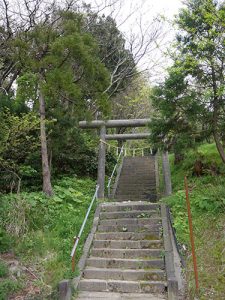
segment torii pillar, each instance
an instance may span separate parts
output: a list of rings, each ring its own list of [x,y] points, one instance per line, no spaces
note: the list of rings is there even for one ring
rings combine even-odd
[[[147,133],[131,134],[120,134],[106,135],[106,128],[127,127],[144,127],[150,123],[150,119],[128,119],[126,120],[109,120],[105,121],[101,120],[89,121],[91,122],[85,121],[79,121],[79,127],[85,129],[92,129],[96,128],[100,129],[100,140],[98,158],[98,177],[97,181],[99,186],[98,194],[98,198],[102,199],[104,198],[105,182],[105,171],[106,151],[106,147],[105,140],[117,140],[142,139],[146,139],[151,135]]]
[[[105,180],[105,171],[106,153],[106,146],[105,142],[106,132],[106,126],[104,125],[103,124],[100,128],[100,140],[98,158],[98,177],[97,182],[99,186],[98,194],[98,198],[102,199],[104,198]]]

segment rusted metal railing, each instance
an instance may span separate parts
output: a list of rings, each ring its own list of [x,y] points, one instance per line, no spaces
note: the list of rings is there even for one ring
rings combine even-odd
[[[108,192],[108,197],[110,197],[110,193],[111,185],[112,180],[116,171],[122,155],[123,155],[124,151],[124,145],[123,145],[117,159],[117,161],[112,172],[111,176],[109,178],[107,186]]]
[[[71,253],[72,268],[72,272],[76,271],[75,270],[75,260],[76,250],[79,243],[79,241],[85,226],[90,212],[94,202],[97,197],[98,192],[99,188],[99,184],[98,186],[97,184],[96,189],[91,202],[87,211],[86,215],[79,232],[78,236],[75,236],[74,239],[74,245],[72,250]]]

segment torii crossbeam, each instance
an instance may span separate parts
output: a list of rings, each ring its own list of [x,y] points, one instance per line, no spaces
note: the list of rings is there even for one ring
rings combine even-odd
[[[151,119],[123,119],[121,120],[105,120],[83,121],[79,121],[79,127],[85,129],[89,129],[100,128],[100,139],[98,159],[98,181],[99,187],[98,194],[98,198],[104,198],[105,174],[105,161],[106,147],[105,140],[123,140],[146,139],[151,135],[149,133],[145,133],[123,134],[106,134],[106,128],[129,127],[145,127],[150,123]]]

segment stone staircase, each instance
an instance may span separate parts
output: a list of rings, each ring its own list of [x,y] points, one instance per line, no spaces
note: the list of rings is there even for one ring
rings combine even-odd
[[[115,197],[118,201],[135,201],[139,200],[155,202],[157,198],[156,193],[155,168],[155,159],[152,157],[125,157],[123,163],[123,164]]]
[[[156,202],[156,187],[155,182],[154,157],[126,157],[124,160],[114,202],[103,203],[100,207],[99,221],[90,252],[80,281],[78,287],[79,292],[78,299],[91,299],[95,300],[100,299],[134,299],[166,299],[166,281],[164,263],[164,254],[162,236],[162,228],[160,212],[160,206]]]

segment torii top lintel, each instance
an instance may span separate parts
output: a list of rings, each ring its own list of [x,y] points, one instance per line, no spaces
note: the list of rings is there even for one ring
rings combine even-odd
[[[99,128],[103,126],[107,127],[106,128],[125,127],[143,127],[149,124],[151,120],[149,119],[122,119],[120,120],[109,120],[103,121],[105,120],[84,121],[80,121],[79,123],[79,127],[88,129],[89,128]]]

